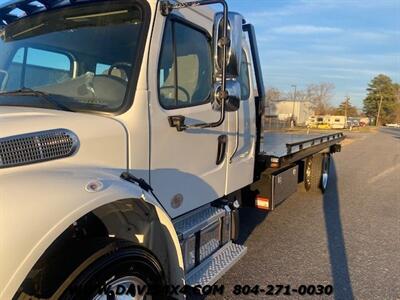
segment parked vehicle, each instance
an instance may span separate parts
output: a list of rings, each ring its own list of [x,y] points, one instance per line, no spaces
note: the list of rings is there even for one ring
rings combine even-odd
[[[359,118],[351,117],[349,117],[347,121],[347,124],[348,128],[360,127],[360,123]]]
[[[310,116],[306,121],[306,126],[310,128],[313,127],[316,121],[316,120],[315,116]]]
[[[367,126],[371,124],[370,118],[366,117],[362,117],[361,119],[360,117],[360,126],[363,127]]]
[[[330,129],[331,127],[331,120],[330,116],[310,116],[308,120],[307,119],[306,124],[308,128],[319,129]]]
[[[264,134],[262,126],[264,87],[254,28],[237,13],[229,12],[224,0],[212,0],[173,4],[166,1],[140,0],[86,1],[22,0],[3,5],[0,9],[0,68],[2,75],[0,99],[0,234],[3,242],[0,247],[0,299],[103,299],[105,291],[115,299],[119,287],[146,287],[145,292],[160,300],[165,290],[156,287],[212,284],[246,253],[246,247],[236,243],[240,228],[238,209],[242,204],[271,210],[297,190],[299,182],[309,191],[324,192],[327,187],[331,154],[340,151],[340,142],[344,137],[342,133],[307,135]],[[242,191],[250,189],[258,195],[253,199],[242,197]],[[210,8],[210,4],[222,4],[223,11],[217,13]]]
[[[312,128],[318,128],[319,123],[320,124],[323,124],[323,116],[310,116],[306,122],[307,127]]]
[[[347,126],[347,118],[344,116],[330,116],[330,125],[332,129],[345,129]]]
[[[389,123],[384,125],[387,127],[394,128],[400,128],[400,124],[394,123]]]

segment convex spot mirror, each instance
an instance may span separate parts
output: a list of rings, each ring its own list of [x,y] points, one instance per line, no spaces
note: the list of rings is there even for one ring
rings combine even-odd
[[[238,110],[240,107],[240,102],[241,88],[240,84],[237,80],[233,79],[228,79],[226,83],[226,90],[228,94],[227,100],[226,98],[225,101],[225,111],[229,112],[233,112]],[[216,83],[214,86],[214,94],[213,99],[212,106],[214,110],[219,111],[221,110],[221,101],[224,101],[223,100],[220,96],[220,95],[222,88],[221,83]]]
[[[240,72],[241,61],[242,51],[242,34],[243,18],[239,13],[229,12],[228,15],[228,26],[227,26],[229,42],[227,52],[227,65],[226,74],[228,78],[234,78],[239,76]],[[223,13],[216,13],[214,20],[214,57],[215,75],[220,78],[222,74],[223,58],[223,46],[221,45],[221,41],[223,37]]]

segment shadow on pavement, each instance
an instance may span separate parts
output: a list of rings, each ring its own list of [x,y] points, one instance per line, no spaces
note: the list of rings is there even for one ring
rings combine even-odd
[[[268,213],[260,210],[253,207],[244,207],[240,209],[240,226],[239,237],[237,241],[237,243],[242,244],[244,244],[257,226],[263,222],[268,216]]]
[[[239,236],[236,242],[243,245],[245,243],[257,226],[264,222],[264,221],[268,216],[269,213],[270,212],[255,208],[255,198],[260,192],[258,188],[255,188],[255,190],[251,190],[250,188],[245,188],[242,192],[242,205],[239,211],[240,227]]]
[[[336,169],[333,159],[330,168],[330,176],[328,188],[323,197],[323,207],[329,254],[331,270],[331,274],[333,279],[334,293],[334,298],[338,300],[345,299],[354,299],[349,270],[345,244],[343,232],[343,228],[340,215],[340,202],[338,190]]]

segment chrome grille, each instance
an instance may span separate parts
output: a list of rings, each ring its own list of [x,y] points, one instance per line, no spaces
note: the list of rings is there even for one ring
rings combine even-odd
[[[69,156],[75,153],[78,147],[79,143],[78,137],[72,132],[66,129],[56,129],[54,130],[44,131],[20,135],[3,138],[0,138],[0,168],[10,167],[29,164],[51,160],[57,159]]]

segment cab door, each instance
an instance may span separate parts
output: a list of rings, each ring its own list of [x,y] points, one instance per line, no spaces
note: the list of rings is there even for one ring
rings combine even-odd
[[[242,63],[238,80],[241,86],[241,98],[240,109],[236,112],[227,114],[229,136],[232,137],[228,150],[227,167],[227,177],[225,194],[228,194],[238,190],[253,182],[255,158],[254,151],[255,153],[256,132],[255,123],[256,125],[255,104],[255,89],[252,65],[251,53],[249,48],[247,39],[243,37]]]
[[[171,217],[175,217],[199,207],[223,196],[225,190],[226,174],[226,159],[217,162],[217,156],[222,154],[224,159],[228,140],[226,122],[217,128],[191,129],[180,132],[169,124],[169,116],[185,116],[185,124],[208,123],[214,122],[220,118],[219,112],[213,110],[210,102],[213,83],[213,72],[211,42],[212,22],[207,18],[190,10],[182,10],[180,17],[170,15],[165,22],[161,46],[158,52],[153,49],[151,52],[149,77],[153,79],[159,77],[155,82],[150,82],[150,125],[151,129],[150,182],[163,205]],[[196,24],[191,23],[185,20],[196,20]],[[155,45],[160,43],[156,40]]]

